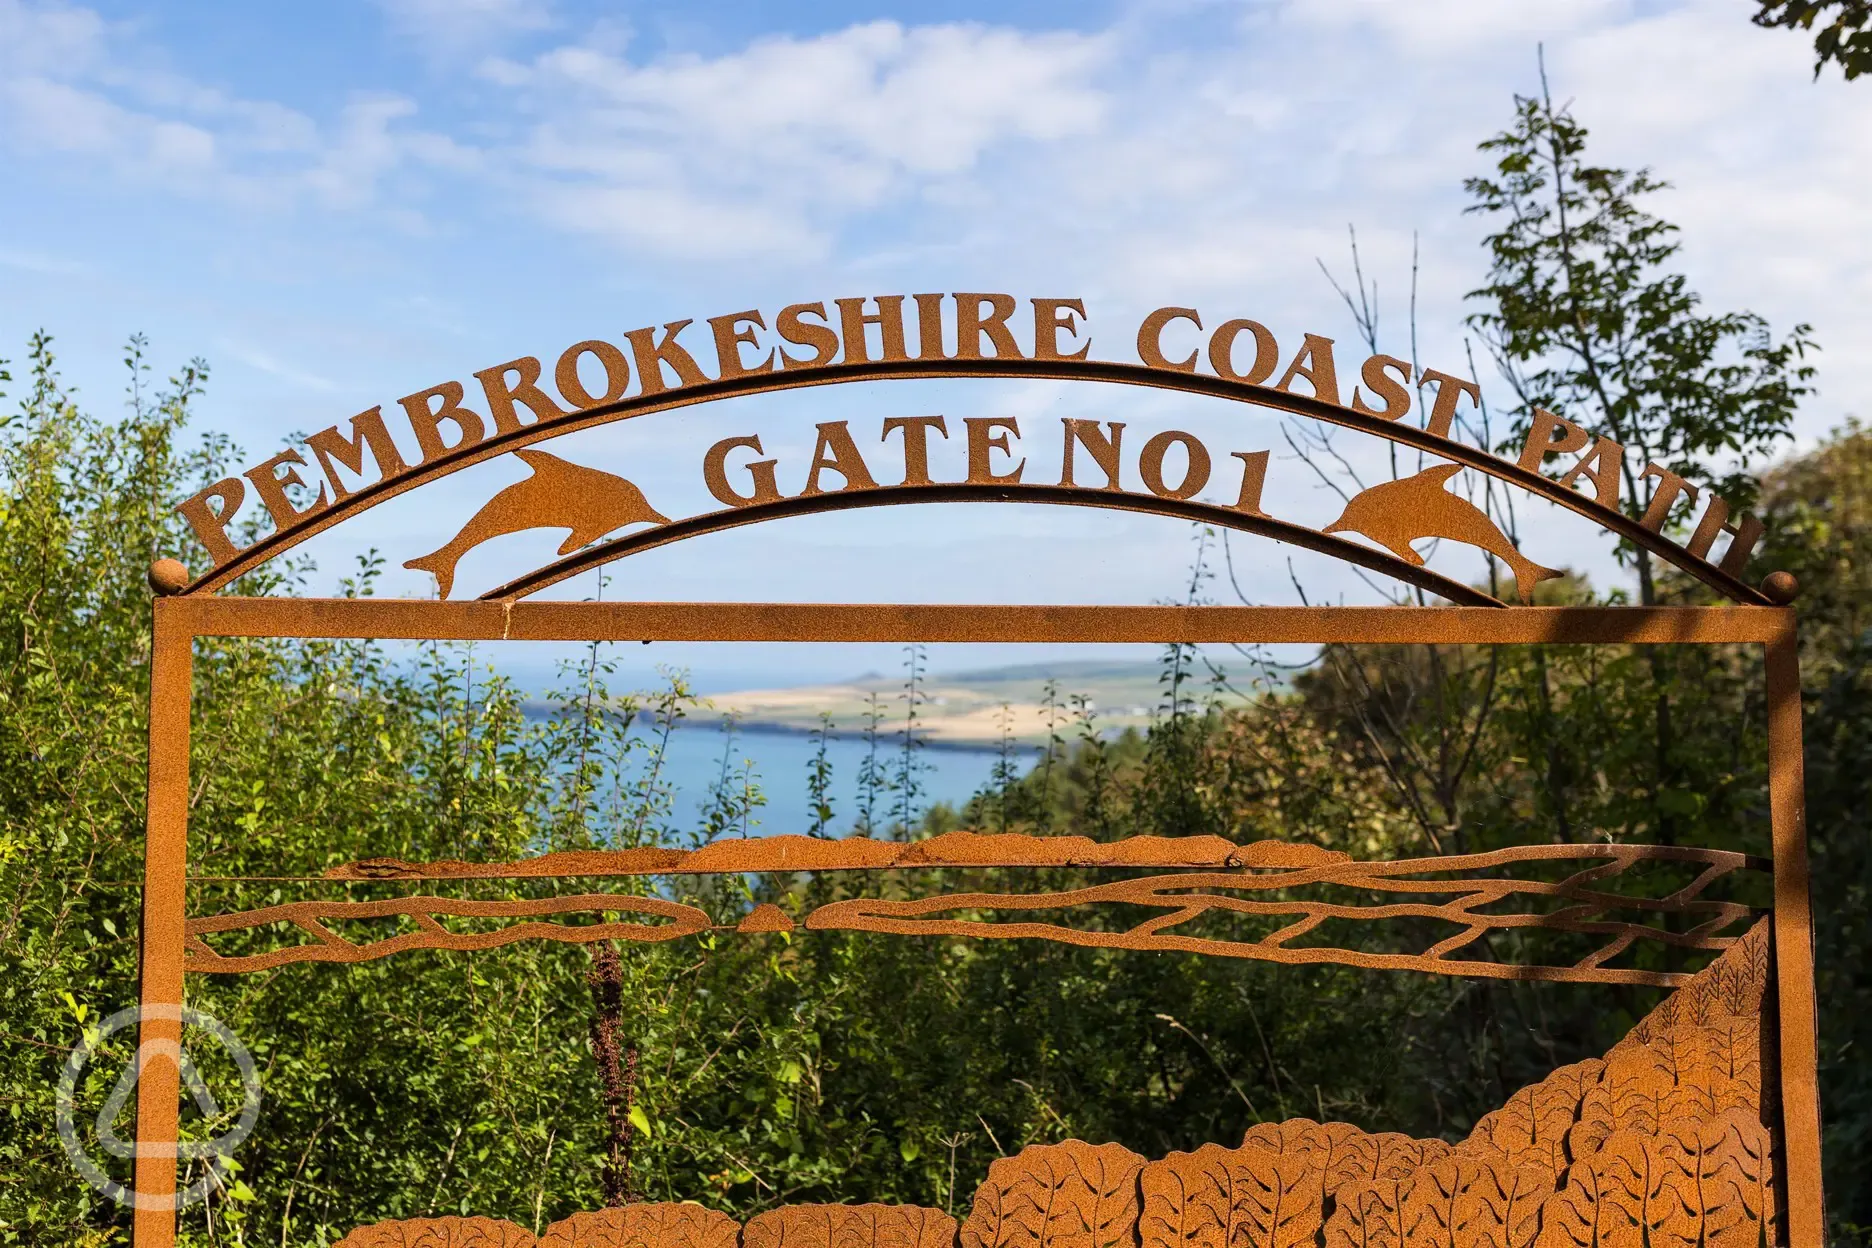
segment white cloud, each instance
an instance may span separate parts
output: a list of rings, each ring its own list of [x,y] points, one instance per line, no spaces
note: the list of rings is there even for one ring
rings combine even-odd
[[[86,158],[117,177],[247,203],[355,209],[378,203],[390,184],[422,186],[425,174],[506,173],[504,188],[554,225],[679,257],[826,256],[845,223],[972,173],[987,154],[1012,144],[1042,145],[1099,128],[1106,100],[1092,80],[1109,62],[1112,43],[1105,37],[953,24],[913,27],[876,21],[813,38],[771,38],[718,58],[676,55],[636,62],[608,25],[523,63],[485,59],[480,76],[493,88],[490,113],[467,142],[420,126],[408,95],[362,90],[327,123],[271,101],[241,99],[143,62],[128,32],[83,9],[0,0],[0,62],[12,71],[0,85],[0,125],[19,149]],[[504,34],[550,27],[547,9],[517,0],[384,0],[395,24],[452,55]]]
[[[380,4],[395,26],[429,52],[448,56],[474,51],[506,36],[549,28],[554,23],[549,6],[536,0],[380,0]]]
[[[92,11],[60,4],[30,5],[23,0],[0,0],[0,67],[12,72],[25,68],[53,64],[66,64],[79,71],[95,65],[105,23]]]
[[[241,99],[149,63],[130,28],[106,22],[92,11],[56,4],[33,6],[18,0],[0,0],[0,135],[25,154],[76,157],[130,184],[153,184],[183,195],[287,206],[307,200],[331,208],[354,208],[377,201],[385,181],[413,168],[461,169],[473,155],[441,135],[421,131],[410,122],[417,108],[407,97],[360,92],[329,126],[273,101]]]
[[[1529,46],[1541,40],[1565,36],[1574,31],[1624,22],[1631,14],[1629,0],[1567,0],[1562,4],[1531,2],[1503,4],[1493,0],[1425,0],[1412,4],[1398,4],[1390,0],[1309,0],[1281,6],[1282,16],[1297,31],[1335,38],[1369,38],[1397,52],[1444,62],[1489,55],[1504,45]]]
[[[1107,99],[1092,80],[1109,60],[1110,40],[1075,34],[1032,34],[973,25],[906,26],[876,21],[812,39],[767,38],[739,52],[710,59],[684,55],[636,64],[625,55],[576,44],[556,48],[526,65],[494,61],[485,72],[489,81],[516,92],[534,125],[517,155],[554,181],[538,196],[542,212],[562,225],[689,255],[753,256],[778,246],[820,254],[834,243],[838,224],[905,198],[920,185],[966,174],[995,148],[1021,143],[1042,144],[1098,129]]]
[[[696,196],[679,188],[649,184],[629,186],[572,186],[539,196],[538,212],[551,223],[577,232],[605,237],[625,248],[647,248],[658,254],[676,257],[701,255],[720,257],[823,253],[827,241],[803,215],[771,205],[748,204]]]

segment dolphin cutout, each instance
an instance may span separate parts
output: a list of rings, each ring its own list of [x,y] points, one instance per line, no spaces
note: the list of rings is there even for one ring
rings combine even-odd
[[[1372,486],[1349,500],[1340,518],[1321,531],[1329,534],[1344,531],[1356,532],[1380,544],[1415,567],[1425,564],[1410,543],[1430,537],[1439,537],[1475,546],[1503,560],[1511,569],[1521,603],[1531,605],[1533,585],[1564,573],[1538,565],[1525,558],[1486,514],[1472,504],[1442,487],[1463,468],[1458,463],[1434,466],[1411,477]]]
[[[565,528],[571,531],[557,552],[563,557],[619,528],[638,523],[669,524],[669,519],[652,508],[636,485],[618,476],[574,464],[539,450],[521,449],[513,452],[531,468],[533,475],[500,491],[475,514],[452,540],[433,553],[405,562],[405,568],[431,572],[437,579],[440,597],[448,598],[458,562],[469,550],[495,537],[535,528]]]

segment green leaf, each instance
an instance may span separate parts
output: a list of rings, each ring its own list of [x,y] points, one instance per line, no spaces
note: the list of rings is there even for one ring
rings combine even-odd
[[[912,1139],[906,1138],[900,1141],[899,1150],[901,1157],[906,1163],[913,1162],[920,1156],[920,1146]]]
[[[231,1197],[239,1201],[250,1202],[256,1199],[255,1193],[241,1180],[237,1179],[228,1192]]]
[[[651,1122],[640,1106],[634,1105],[630,1109],[627,1116],[631,1125],[647,1137],[653,1136]]]
[[[1697,794],[1679,789],[1660,789],[1657,796],[1658,806],[1666,813],[1682,817],[1695,816],[1699,811],[1703,803]]]

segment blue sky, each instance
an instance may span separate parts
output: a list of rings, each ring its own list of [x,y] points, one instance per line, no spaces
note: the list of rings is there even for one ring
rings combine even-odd
[[[963,289],[1087,298],[1097,356],[1127,359],[1137,317],[1166,303],[1352,339],[1352,327],[1316,262],[1344,271],[1349,223],[1381,288],[1383,346],[1409,355],[1405,295],[1417,235],[1419,357],[1454,372],[1464,369],[1463,294],[1481,279],[1480,222],[1462,215],[1461,178],[1482,168],[1474,145],[1509,121],[1512,93],[1535,88],[1537,46],[1607,162],[1651,166],[1675,185],[1655,206],[1685,228],[1685,267],[1711,304],[1813,323],[1822,345],[1820,393],[1800,418],[1804,442],[1872,404],[1861,355],[1872,328],[1872,86],[1813,79],[1802,39],[1752,28],[1740,1],[1467,0],[1036,4],[578,4],[563,0],[380,0],[302,5],[0,2],[0,354],[17,357],[35,327],[56,335],[67,374],[97,407],[118,402],[121,340],[145,331],[161,368],[199,353],[214,366],[203,424],[232,433],[255,463],[290,437],[479,367],[656,322],[856,294]],[[1179,594],[1191,536],[1173,521],[1005,508],[917,509],[798,521],[674,548],[622,565],[608,597],[1147,602]],[[1176,400],[1041,383],[960,388],[921,384],[755,400],[729,410],[596,432],[552,447],[627,476],[679,509],[702,510],[698,458],[714,438],[761,428],[794,460],[807,454],[813,421],[923,414],[1124,419],[1282,451],[1279,423]],[[519,467],[503,460],[373,512],[314,541],[317,590],[372,545],[392,557],[387,593],[427,594],[427,578],[395,566],[438,545]],[[876,656],[670,649],[658,657],[715,671],[721,683],[876,667]],[[539,561],[557,536],[520,535],[476,553],[462,572],[480,588]],[[1293,599],[1284,548],[1236,544],[1237,576],[1256,601]],[[1318,524],[1337,502],[1301,465],[1277,460],[1269,497]],[[1613,578],[1604,541],[1538,529],[1528,553]],[[1294,562],[1313,599],[1370,600],[1371,589],[1330,563]],[[1352,463],[1375,471],[1380,448],[1347,446]],[[1438,556],[1452,575],[1476,576],[1457,549]]]

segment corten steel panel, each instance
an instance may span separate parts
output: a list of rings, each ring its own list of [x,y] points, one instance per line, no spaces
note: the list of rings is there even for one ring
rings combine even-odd
[[[1046,940],[1107,948],[1191,952],[1295,964],[1322,963],[1500,979],[1683,986],[1691,975],[1606,965],[1639,941],[1694,951],[1728,950],[1755,913],[1745,904],[1704,896],[1724,876],[1769,865],[1739,853],[1684,847],[1604,844],[1517,846],[1488,852],[1366,862],[1344,853],[1271,840],[1236,846],[1218,837],[1140,837],[1102,844],[1078,837],[959,832],[905,844],[857,837],[834,841],[789,835],[721,840],[691,854],[665,850],[579,851],[504,863],[405,863],[375,858],[332,869],[323,878],[348,882],[897,870],[927,874],[981,867],[1099,866],[1182,870],[1058,892],[1018,895],[944,891],[914,900],[847,899],[822,905],[803,916],[806,929]],[[362,962],[416,948],[481,949],[521,939],[662,941],[704,931],[795,931],[795,922],[773,905],[737,924],[717,924],[702,910],[672,902],[601,893],[540,899],[461,901],[427,895],[364,901],[306,900],[188,920],[185,970],[238,973],[304,961]],[[1406,918],[1441,921],[1455,931],[1415,953],[1373,954],[1311,939],[1328,919],[1376,923]],[[1572,962],[1495,961],[1486,936],[1529,927],[1596,937],[1596,945]],[[202,937],[280,925],[293,924],[311,940],[248,953],[222,953]],[[1661,897],[1606,886],[1634,866],[1668,862],[1690,870],[1693,876]],[[418,930],[360,945],[332,931],[331,924],[390,915],[409,916]],[[1240,915],[1287,920],[1258,940],[1178,930],[1206,918]],[[1084,929],[1046,916],[1049,911],[1095,912],[1104,907],[1159,912],[1143,921]],[[540,915],[642,913],[670,919],[671,923],[554,924]],[[524,920],[493,931],[454,931],[443,920],[457,915]],[[1561,880],[1524,879],[1499,872],[1536,864],[1569,864],[1574,869]],[[1376,893],[1381,900],[1363,905],[1297,894],[1355,892]],[[1646,922],[1666,913],[1693,920],[1682,932],[1661,929]],[[988,915],[1036,913],[1038,919],[991,921]],[[960,908],[969,918],[941,917]]]
[[[696,1205],[640,1204],[570,1215],[536,1238],[522,1226],[490,1219],[412,1217],[358,1229],[339,1248],[731,1248],[738,1232],[741,1248],[958,1248],[1030,1248],[1569,1248],[1637,1244],[1750,1248],[1782,1241],[1762,1074],[1761,1008],[1770,975],[1765,921],[1600,1057],[1574,1063],[1515,1093],[1460,1140],[1426,1139],[1301,1118],[1252,1125],[1234,1148],[1218,1142],[1150,1160],[1119,1144],[1037,1143],[992,1163],[959,1225],[941,1210],[900,1205],[802,1205],[760,1212],[741,1227]],[[1659,1106],[1678,1108],[1660,1123]]]
[[[1187,642],[1379,642],[1399,644],[1756,643],[1766,646],[1774,884],[1773,943],[1787,1242],[1804,1248],[1823,1242],[1812,964],[1801,784],[1799,697],[1793,613],[1781,607],[1609,608],[1392,607],[1360,608],[927,606],[892,604],[672,604],[243,599],[200,594],[158,600],[152,674],[150,792],[143,928],[144,1039],[162,1050],[176,1039],[186,953],[202,932],[235,927],[249,915],[190,922],[185,913],[190,647],[196,636],[556,640]],[[175,1064],[158,1057],[138,1085],[138,1248],[170,1248],[176,1225],[165,1195],[174,1192],[178,1081]],[[1521,1183],[1519,1164],[1425,1155],[1419,1159],[1423,1191],[1474,1181]],[[394,903],[355,903],[413,915],[421,929],[411,944],[455,945],[435,916],[474,912],[481,904],[409,897]],[[1726,1165],[1766,1165],[1758,1140],[1714,1121],[1692,1142]],[[808,926],[920,931],[914,902],[908,909],[870,906]],[[315,936],[315,955],[348,961],[387,955],[319,934],[320,902],[286,915]],[[673,911],[658,913],[675,925],[612,924],[618,935],[658,940],[709,920]],[[1420,1197],[1397,1186],[1358,1192],[1376,1218]],[[622,898],[559,898],[529,911],[533,916],[577,907],[631,909]],[[1268,1174],[1293,1173],[1304,1188],[1310,1163],[1267,1161]],[[1395,884],[1375,863],[1340,868],[1389,887]],[[1610,978],[1591,958],[1577,968],[1588,978]],[[1589,847],[1526,847],[1532,852],[1576,853]],[[1711,871],[1750,865],[1730,854]],[[1637,1147],[1614,1133],[1603,1147]],[[1014,1190],[1027,1181],[1010,1169],[1005,1182]],[[1251,1137],[1244,1148],[1280,1149]],[[1023,899],[985,899],[1019,909]],[[750,924],[746,930],[777,930],[772,922]],[[1527,978],[1555,977],[1529,967]],[[1239,887],[1240,876],[1213,877]]]

